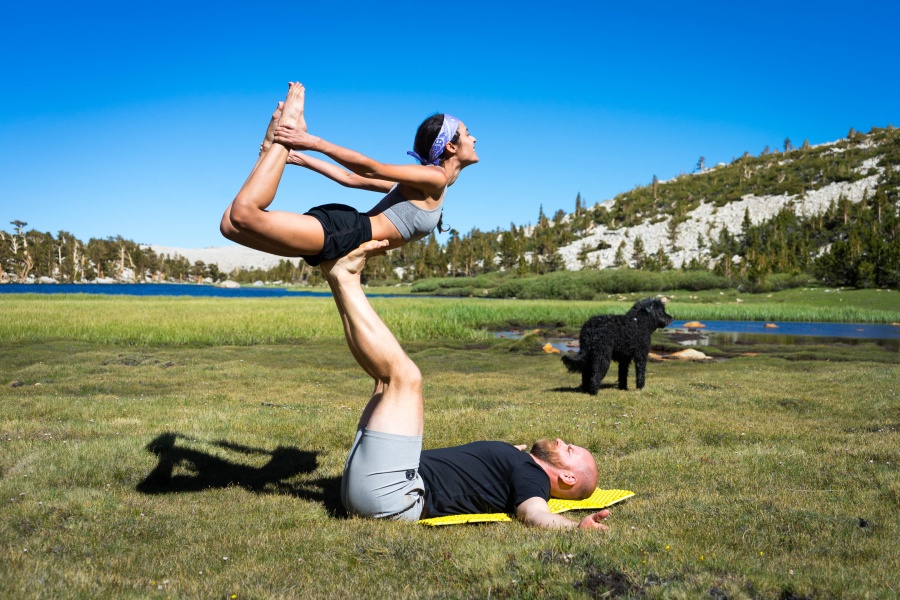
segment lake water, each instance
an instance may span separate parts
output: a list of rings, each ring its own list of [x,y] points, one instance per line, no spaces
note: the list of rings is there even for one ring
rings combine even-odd
[[[0,294],[21,294],[25,293],[44,294],[94,294],[144,296],[179,296],[244,298],[253,297],[330,297],[331,293],[323,291],[291,291],[285,288],[275,287],[261,287],[243,286],[239,288],[224,288],[210,285],[165,283],[141,284],[14,284],[0,285]]]
[[[703,336],[714,334],[754,334],[770,336],[801,336],[820,337],[900,340],[900,327],[887,324],[821,323],[823,322],[791,322],[769,321],[778,328],[765,328],[766,322],[756,321],[704,321],[700,322],[707,327],[700,329],[684,329],[685,321],[673,321],[664,331],[680,330],[699,334]]]
[[[666,328],[658,332],[680,345],[689,346],[717,346],[721,344],[764,344],[773,345],[834,344],[857,345],[863,343],[874,343],[889,350],[900,351],[900,327],[887,324],[871,324],[769,321],[778,328],[765,328],[766,322],[758,321],[700,321],[707,327],[699,329],[684,329],[685,321],[675,321]],[[561,352],[578,351],[577,338],[550,337],[545,340]],[[502,331],[494,333],[499,337],[518,339],[526,335],[521,331]]]

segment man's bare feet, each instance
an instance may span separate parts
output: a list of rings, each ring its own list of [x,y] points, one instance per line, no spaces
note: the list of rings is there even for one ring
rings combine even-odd
[[[290,82],[289,89],[283,108],[280,125],[292,125],[306,133],[307,128],[304,116],[305,94],[305,88],[300,82]]]
[[[345,276],[358,278],[365,266],[368,259],[377,256],[384,255],[389,244],[389,240],[371,240],[364,243],[343,257],[322,263],[321,268],[326,278],[331,281],[335,281]]]
[[[284,106],[284,102],[278,102],[276,109],[273,113],[265,134],[264,140],[260,148],[260,153],[263,153],[267,151],[274,141],[274,132],[281,118]]]

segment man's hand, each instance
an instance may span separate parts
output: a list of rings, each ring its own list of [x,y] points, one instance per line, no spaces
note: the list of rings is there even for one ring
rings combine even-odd
[[[542,497],[532,497],[519,504],[516,510],[517,517],[526,523],[533,526],[552,529],[576,528],[597,531],[605,531],[609,529],[601,521],[609,516],[610,511],[605,509],[586,517],[577,523],[561,515],[550,512],[548,504]]]
[[[606,531],[610,528],[601,522],[610,515],[610,511],[606,509],[600,511],[587,516],[583,519],[581,521],[578,525],[579,529]]]

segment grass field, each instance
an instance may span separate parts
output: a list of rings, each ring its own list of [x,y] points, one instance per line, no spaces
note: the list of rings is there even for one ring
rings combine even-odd
[[[202,345],[235,345],[340,338],[343,334],[331,298],[267,298],[263,299],[70,295],[0,295],[0,311],[10,317],[0,320],[0,339],[6,342],[66,340],[129,344]],[[511,326],[555,326],[577,330],[594,313],[625,313],[635,301],[649,294],[636,293],[611,296],[603,302],[573,301],[501,300],[438,298],[372,298],[372,303],[399,340],[480,340],[492,337],[488,330]],[[869,323],[900,322],[900,292],[869,290],[842,291],[798,289],[763,295],[738,294],[734,291],[668,294],[667,311],[677,319],[813,321]]]
[[[608,534],[534,530],[518,523],[433,528],[346,518],[338,499],[339,478],[359,412],[372,387],[348,354],[333,305],[329,299],[230,300],[218,299],[0,296],[0,588],[14,598],[257,598],[336,597],[545,598],[549,597],[894,598],[900,591],[900,412],[898,355],[869,346],[836,349],[804,346],[802,352],[737,356],[704,363],[652,363],[644,390],[621,392],[609,378],[596,398],[574,392],[578,377],[566,373],[556,356],[534,351],[534,341],[492,340],[484,329],[507,322],[577,322],[593,312],[619,311],[634,299],[598,303],[396,299],[373,302],[425,374],[426,448],[492,438],[521,444],[556,435],[591,449],[601,465],[601,486],[632,489],[637,496],[613,508]],[[827,316],[847,309],[834,300],[776,302],[757,302],[766,310],[796,310]],[[678,318],[714,318],[694,311],[715,303],[677,297],[669,309]],[[852,306],[881,322],[899,320],[896,308]],[[743,310],[754,301],[721,303]]]

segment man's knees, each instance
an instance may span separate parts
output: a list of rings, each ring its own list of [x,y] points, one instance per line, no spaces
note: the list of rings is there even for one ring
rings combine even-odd
[[[417,390],[421,391],[422,387],[422,376],[420,370],[412,360],[405,358],[400,365],[395,368],[391,378],[392,385],[397,386],[401,386],[406,389],[413,390]]]

